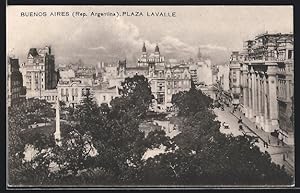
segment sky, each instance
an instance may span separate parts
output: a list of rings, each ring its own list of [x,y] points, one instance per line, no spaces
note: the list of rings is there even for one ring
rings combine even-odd
[[[231,51],[241,50],[245,40],[252,39],[257,35],[265,32],[272,33],[293,33],[293,6],[288,6],[7,6],[7,51],[9,55],[13,54],[20,59],[20,62],[25,62],[28,51],[32,47],[43,47],[47,45],[51,45],[57,64],[68,64],[81,60],[86,64],[96,64],[101,61],[112,63],[124,59],[133,64],[141,54],[141,49],[144,41],[148,52],[153,52],[157,43],[162,54],[168,59],[175,59],[180,60],[184,59],[195,58],[199,47],[203,56],[210,58],[213,63],[220,64],[228,62]],[[113,16],[101,17],[91,16],[91,12],[98,13],[135,12],[142,12],[144,16]],[[170,13],[175,12],[176,17],[148,17],[146,12],[163,12]],[[21,16],[22,12],[46,12],[48,16],[28,17]],[[50,12],[63,12],[69,12],[69,16],[50,16]],[[73,12],[87,13],[87,17],[72,17]]]

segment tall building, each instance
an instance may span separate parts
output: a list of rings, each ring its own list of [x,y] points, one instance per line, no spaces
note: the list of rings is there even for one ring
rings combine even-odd
[[[30,48],[27,57],[27,61],[23,67],[22,71],[24,72],[24,78],[26,89],[27,89],[26,98],[37,97],[41,97],[43,91],[53,89],[56,87],[58,79],[58,75],[55,69],[55,58],[53,54],[50,46],[47,46],[43,48]]]
[[[240,101],[240,80],[240,69],[239,56],[239,52],[237,51],[233,51],[230,58],[229,69],[229,86],[232,100],[232,104],[235,105],[239,105]]]
[[[230,78],[232,82],[235,77],[239,82],[235,85],[241,88],[236,91],[240,93],[240,104],[245,115],[255,123],[260,128],[267,132],[271,132],[277,130],[279,133],[278,137],[289,144],[294,144],[294,126],[290,120],[293,110],[292,98],[294,95],[294,54],[293,47],[294,43],[293,34],[270,34],[267,33],[256,36],[254,40],[250,40],[245,42],[243,51],[235,62],[236,68],[236,77],[231,76]],[[233,84],[231,84],[231,88],[233,91]]]
[[[8,76],[7,88],[8,94],[7,105],[9,106],[14,105],[21,101],[22,98],[24,98],[25,90],[25,89],[23,86],[23,78],[21,73],[19,70],[19,60],[16,58],[14,58],[8,57],[8,64],[7,68]]]
[[[224,91],[229,91],[229,75],[230,69],[228,64],[223,64],[225,65],[219,65],[218,68],[217,78],[221,88]]]

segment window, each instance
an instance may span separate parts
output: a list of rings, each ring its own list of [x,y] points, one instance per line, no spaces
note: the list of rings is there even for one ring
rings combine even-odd
[[[75,99],[74,94],[72,97],[73,102]]]
[[[64,89],[62,87],[61,92],[61,96],[64,96]]]
[[[162,87],[159,87],[159,91],[162,91]]]
[[[106,100],[106,96],[104,94],[103,99],[104,102]]]
[[[68,88],[66,88],[66,95],[68,96],[69,95],[68,90]]]
[[[291,59],[292,58],[292,54],[293,50],[288,50],[288,59]]]
[[[234,84],[237,80],[235,77],[233,80]]]
[[[168,89],[168,92],[166,93],[171,94],[171,89]]]

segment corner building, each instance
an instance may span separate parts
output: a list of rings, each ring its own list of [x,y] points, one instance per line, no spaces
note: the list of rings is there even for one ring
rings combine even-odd
[[[245,42],[243,52],[240,53],[238,62],[240,65],[240,76],[238,77],[240,80],[240,99],[242,110],[246,116],[256,124],[258,128],[262,129],[267,132],[272,132],[276,130],[279,132],[278,138],[283,140],[286,144],[294,144],[294,126],[291,122],[290,118],[294,109],[293,110],[292,98],[294,94],[294,61],[293,57],[294,53],[293,48],[294,41],[293,34],[270,34],[266,33],[256,36],[255,40],[249,40]]]
[[[23,100],[25,92],[25,88],[23,86],[23,78],[21,73],[19,70],[19,60],[16,58],[8,57],[8,64],[7,68],[8,74],[7,92],[8,90],[7,106],[9,106],[17,104]]]
[[[38,97],[42,97],[44,91],[47,90],[55,89],[58,81],[57,73],[55,70],[55,58],[53,54],[50,46],[46,46],[43,48],[30,48],[27,57],[27,61],[23,67],[22,71],[24,72],[23,77],[25,84],[27,92],[26,94],[26,98]]]

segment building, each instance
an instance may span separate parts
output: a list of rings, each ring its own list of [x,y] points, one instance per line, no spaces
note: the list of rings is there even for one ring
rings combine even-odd
[[[155,48],[153,53],[148,54],[145,43],[144,42],[142,49],[142,55],[138,60],[136,66],[127,66],[126,60],[119,62],[117,69],[117,76],[109,80],[109,87],[117,86],[118,87],[123,80],[127,77],[131,77],[135,75],[144,75],[148,80],[150,84],[152,92],[154,96],[155,100],[155,104],[154,108],[162,110],[167,110],[171,105],[171,101],[172,95],[180,91],[189,90],[191,86],[191,77],[188,66],[183,64],[179,64],[171,66],[170,64],[166,64],[164,56],[161,55],[158,45],[157,44]]]
[[[196,60],[197,70],[197,78],[198,84],[209,86],[213,84],[213,67],[210,60],[209,59],[205,59],[203,58],[199,48],[197,56],[197,62]]]
[[[57,95],[59,100],[65,102],[67,106],[71,106],[74,107],[81,102],[82,98],[86,92],[90,92],[93,86],[93,79],[85,78],[87,79],[81,78],[72,78],[68,79],[60,79],[57,85]]]
[[[69,67],[60,67],[59,69],[58,67],[59,79],[66,79],[75,78],[75,71]]]
[[[228,64],[223,64],[225,65],[220,65],[218,66],[217,79],[222,91],[229,91],[229,75],[230,69]]]
[[[268,132],[278,131],[278,137],[288,144],[294,144],[294,126],[290,120],[293,110],[292,98],[294,95],[294,54],[293,47],[294,43],[293,34],[283,34],[279,33],[275,34],[270,34],[267,33],[256,36],[254,40],[245,41],[243,53],[239,54],[234,54],[235,59],[232,58],[232,62],[236,76],[230,76],[231,88],[230,88],[233,92],[240,93],[240,105],[246,116],[254,122],[260,128]],[[232,81],[236,77],[236,82]],[[236,89],[234,91],[234,85]]]
[[[26,88],[26,98],[37,97],[41,98],[42,94],[45,90],[53,89],[57,86],[58,75],[55,69],[55,59],[50,46],[47,46],[43,48],[30,48],[27,57],[27,62],[22,67],[22,72],[24,72],[23,77]]]
[[[240,86],[241,85],[240,78],[240,69],[239,56],[239,52],[237,51],[233,51],[230,58],[229,69],[229,92],[231,93],[232,103],[234,105],[239,105],[240,101],[240,93],[241,95]]]
[[[118,87],[117,86],[109,87],[108,88],[108,84],[104,85],[105,84],[99,84],[101,85],[94,86],[92,90],[92,91],[97,103],[99,106],[104,103],[107,104],[109,105],[107,106],[111,106],[110,102],[115,98],[120,96],[118,91]]]
[[[7,87],[8,91],[7,105],[9,106],[17,104],[24,98],[24,93],[25,95],[26,90],[23,86],[23,78],[21,73],[19,70],[20,66],[19,65],[19,60],[16,58],[8,57],[8,63],[7,67],[8,77]]]
[[[191,79],[196,86],[198,83],[198,78],[197,74],[198,66],[195,64],[190,64],[189,67],[189,72],[191,76]]]
[[[86,78],[95,79],[96,75],[96,69],[95,67],[87,66],[79,66],[75,72],[75,77],[80,78]]]

